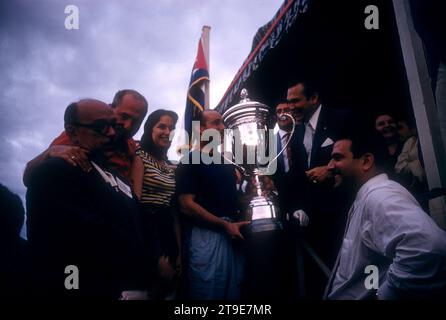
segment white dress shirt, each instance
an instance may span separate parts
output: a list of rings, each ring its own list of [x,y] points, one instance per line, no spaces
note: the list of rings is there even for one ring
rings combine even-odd
[[[349,213],[349,220],[341,249],[330,279],[326,292],[328,299],[364,299],[372,297],[376,292],[372,289],[367,289],[364,282],[369,274],[364,272],[367,265],[375,265],[379,271],[379,280],[378,299],[396,299],[406,292],[428,292],[446,284],[446,235],[422,209],[414,198],[406,189],[396,182],[389,180],[386,174],[380,174],[367,181],[359,190]]]
[[[316,110],[311,117],[309,121],[304,123],[305,127],[305,131],[303,143],[307,153],[308,158],[307,159],[308,167],[310,167],[311,155],[312,146],[313,144],[314,134],[316,130],[319,117],[321,110],[321,106],[323,105],[319,105],[319,106]]]

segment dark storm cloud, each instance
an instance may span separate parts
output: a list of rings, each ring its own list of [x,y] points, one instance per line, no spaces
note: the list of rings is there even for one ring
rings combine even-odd
[[[94,97],[109,103],[117,89],[132,88],[138,90],[148,98],[150,108],[166,107],[182,113],[190,74],[202,25],[211,25],[211,104],[215,105],[249,52],[252,37],[257,29],[273,16],[280,4],[273,0],[237,1],[208,1],[202,0],[180,1],[124,1],[113,0],[93,1],[89,0],[79,1],[10,0],[0,2],[0,111],[0,181],[23,196],[26,191],[20,179],[26,162],[44,150],[48,145],[63,129],[63,111],[69,103],[83,97]],[[80,19],[79,30],[66,30],[64,26],[65,16],[64,9],[69,3],[79,7]]]

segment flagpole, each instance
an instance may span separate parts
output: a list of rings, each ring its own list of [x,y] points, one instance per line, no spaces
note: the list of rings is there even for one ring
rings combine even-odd
[[[210,74],[209,48],[210,32],[211,27],[209,26],[203,26],[202,29],[202,42],[204,54],[209,74]],[[209,109],[210,103],[210,90],[209,81],[205,81],[205,103],[204,107],[205,109]]]
[[[184,118],[184,128],[187,133],[185,146],[189,147],[193,146],[197,137],[194,136],[193,125],[194,120],[198,119],[201,112],[206,109],[209,109],[209,73],[208,69],[209,51],[209,36],[210,26],[203,26],[201,36],[198,42],[197,53],[193,66],[187,94]]]

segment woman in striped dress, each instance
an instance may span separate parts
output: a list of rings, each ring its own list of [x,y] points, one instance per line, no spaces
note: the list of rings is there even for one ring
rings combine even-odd
[[[144,126],[144,132],[140,144],[141,148],[137,152],[144,165],[144,172],[142,181],[135,188],[135,193],[140,196],[142,207],[142,223],[143,231],[150,254],[156,261],[158,272],[151,292],[152,298],[165,298],[175,292],[177,280],[181,272],[180,245],[180,235],[179,224],[173,204],[173,196],[175,192],[175,178],[174,173],[175,167],[167,158],[167,152],[171,144],[169,137],[175,127],[178,117],[175,112],[161,109],[157,109],[149,115]]]

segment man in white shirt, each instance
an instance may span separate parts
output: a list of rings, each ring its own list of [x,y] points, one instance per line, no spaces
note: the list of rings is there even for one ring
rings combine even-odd
[[[355,192],[356,197],[350,209],[343,242],[325,293],[326,299],[394,299],[440,297],[446,285],[446,235],[421,208],[413,196],[399,184],[390,180],[384,172],[387,150],[384,140],[376,133],[362,134],[356,131],[355,135],[337,141],[334,146],[331,160],[328,167],[335,177],[335,186],[342,186]]]

